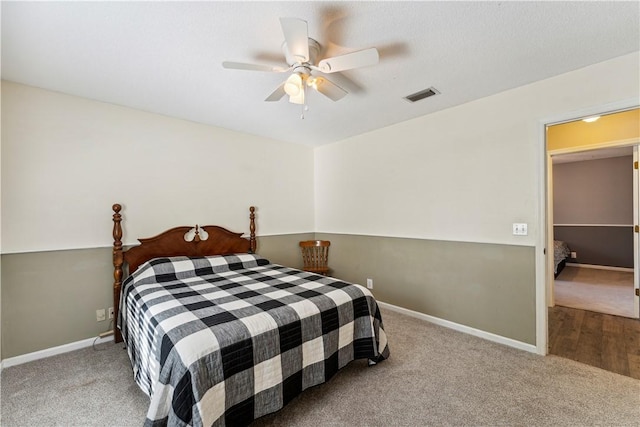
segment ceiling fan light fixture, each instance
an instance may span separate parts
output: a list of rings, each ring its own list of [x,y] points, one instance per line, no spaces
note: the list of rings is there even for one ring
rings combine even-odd
[[[295,97],[299,95],[302,91],[302,79],[301,75],[297,73],[294,73],[288,77],[284,85],[284,89],[286,94],[287,94],[291,97]]]
[[[311,87],[316,90],[318,90],[318,86],[322,83],[322,78],[316,77],[309,77],[306,82],[307,86]]]
[[[318,42],[308,36],[308,24],[305,20],[294,18],[279,18],[285,41],[281,45],[288,67],[274,66],[263,64],[255,64],[225,61],[222,64],[224,68],[231,69],[272,72],[293,72],[264,100],[268,102],[278,101],[288,94],[290,102],[306,106],[305,92],[308,86],[333,101],[337,101],[343,98],[348,92],[325,77],[311,76],[312,72],[319,73],[332,73],[346,71],[376,64],[379,62],[379,54],[376,48],[364,49],[333,57],[325,58],[318,62],[321,46]]]
[[[289,102],[295,104],[304,105],[305,101],[305,95],[304,86],[299,92],[298,94],[289,96]]]

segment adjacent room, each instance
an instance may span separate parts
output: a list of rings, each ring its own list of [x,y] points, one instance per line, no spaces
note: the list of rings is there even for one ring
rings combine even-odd
[[[633,318],[639,318],[634,292],[634,259],[638,259],[634,226],[638,214],[637,179],[637,165],[634,161],[634,151],[640,142],[640,109],[623,111],[550,126],[547,132],[547,143],[552,165],[551,177],[554,254],[554,301],[559,305]]]
[[[634,305],[633,271],[634,267],[633,231],[633,147],[596,150],[583,154],[582,159],[577,155],[564,155],[554,159],[554,239],[566,243],[569,254],[567,266],[557,273],[554,290],[555,304],[633,318],[638,318]]]
[[[635,339],[640,328],[637,292],[638,286],[638,239],[634,224],[638,223],[638,186],[637,147],[640,140],[640,112],[637,108],[608,114],[597,115],[547,127],[548,162],[553,166],[549,171],[549,230],[553,232],[554,249],[553,280],[549,280],[549,353],[564,357],[624,375],[640,378],[635,366],[637,350]]]
[[[637,161],[638,126],[614,127],[614,147],[563,138],[559,146],[550,146],[550,128],[596,116],[638,115],[640,98],[640,4],[636,2],[229,2],[1,2],[0,287],[0,422],[3,426],[276,425],[634,425],[640,417],[640,343],[637,248],[637,170],[616,181],[622,163]],[[586,266],[607,266],[632,278],[626,310],[597,321],[580,302],[583,291],[560,293],[559,281],[579,281]],[[610,198],[586,202],[601,217],[583,217],[576,180]],[[569,335],[578,322],[599,337],[598,345]],[[555,280],[554,239],[567,244]],[[586,159],[573,152],[613,148],[616,154]],[[611,329],[625,342],[624,354],[612,351]],[[308,257],[309,250],[321,251],[323,266]],[[576,350],[600,345],[597,357]],[[611,198],[617,194],[632,204],[614,205]]]

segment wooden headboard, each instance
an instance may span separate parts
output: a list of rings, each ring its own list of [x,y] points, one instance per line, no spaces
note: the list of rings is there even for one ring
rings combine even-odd
[[[123,251],[122,236],[122,225],[121,204],[113,204],[113,250],[114,282],[113,287],[114,323],[118,315],[121,289],[125,262],[127,265],[129,274],[133,273],[141,264],[154,258],[164,257],[187,256],[191,257],[221,255],[237,253],[255,253],[256,247],[255,224],[255,209],[252,205],[249,209],[250,227],[250,235],[249,239],[241,237],[243,233],[235,233],[219,226],[183,226],[170,229],[154,237],[138,239],[141,244]],[[114,334],[115,342],[121,342],[122,338],[120,332],[114,324]],[[191,240],[184,239],[191,230],[195,233]]]

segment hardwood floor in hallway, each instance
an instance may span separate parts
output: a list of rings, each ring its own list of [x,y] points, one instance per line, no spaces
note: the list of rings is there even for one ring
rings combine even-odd
[[[549,353],[574,360],[633,378],[640,379],[640,320],[559,306],[548,308],[549,332]]]

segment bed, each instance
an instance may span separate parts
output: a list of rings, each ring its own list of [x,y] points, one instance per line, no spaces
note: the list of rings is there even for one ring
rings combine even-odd
[[[560,273],[564,268],[566,264],[566,260],[570,257],[571,252],[569,247],[567,243],[563,241],[558,240],[554,240],[554,278],[557,278]]]
[[[277,265],[256,254],[255,209],[250,207],[250,235],[248,239],[219,226],[176,227],[150,239],[139,239],[140,244],[125,251],[122,244],[121,205],[113,205],[114,310],[117,321],[115,342],[124,341],[131,360],[135,382],[151,398],[145,425],[199,426],[220,425],[247,425],[255,419],[278,410],[307,388],[326,382],[341,368],[356,359],[365,359],[373,366],[390,356],[378,303],[366,288],[332,278]]]

